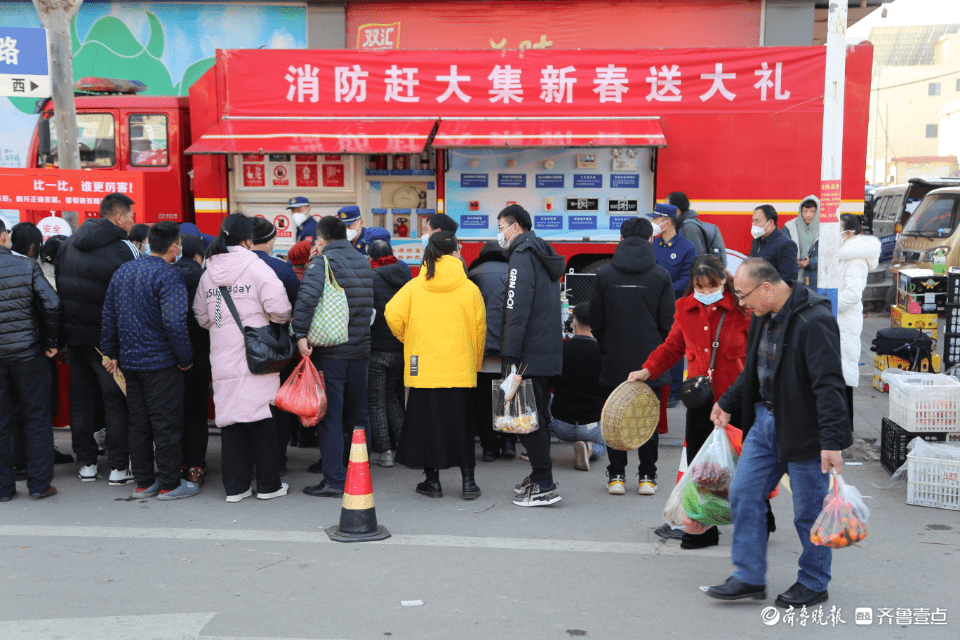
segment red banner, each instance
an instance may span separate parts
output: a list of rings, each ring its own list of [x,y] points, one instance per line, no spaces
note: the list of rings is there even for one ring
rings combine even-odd
[[[518,117],[642,116],[680,113],[821,112],[825,53],[823,47],[769,47],[741,49],[434,51],[229,50],[217,52],[226,87],[221,110],[225,117],[418,117],[435,116]]]
[[[0,208],[4,209],[99,212],[100,203],[105,196],[112,193],[120,193],[130,196],[141,208],[145,204],[143,180],[143,172],[115,171],[106,172],[82,170],[1,168],[0,173]]]

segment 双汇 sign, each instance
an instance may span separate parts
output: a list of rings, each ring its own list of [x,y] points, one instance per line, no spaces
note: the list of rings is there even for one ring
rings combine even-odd
[[[47,31],[41,28],[0,27],[0,96],[44,98],[51,96],[51,85],[49,75]]]

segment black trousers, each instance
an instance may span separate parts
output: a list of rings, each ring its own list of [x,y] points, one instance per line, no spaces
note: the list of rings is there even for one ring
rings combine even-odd
[[[96,464],[99,450],[93,435],[98,429],[96,415],[96,397],[101,396],[104,409],[104,425],[106,429],[106,444],[110,469],[127,469],[130,462],[128,438],[128,415],[127,399],[112,376],[103,368],[101,356],[93,346],[68,346],[71,369],[70,391],[71,401],[70,413],[72,445],[78,464],[83,466]]]
[[[638,468],[640,477],[648,477],[656,480],[657,474],[659,432],[655,429],[651,438],[638,449],[639,464]],[[625,472],[628,460],[627,452],[615,449],[608,445],[607,450],[609,461],[608,468],[608,474],[625,476]],[[653,390],[660,398],[660,388]],[[607,394],[612,393],[613,389],[607,389]]]
[[[281,483],[279,472],[275,427],[272,417],[252,423],[236,423],[221,428],[221,465],[224,487],[228,496],[244,494],[250,488],[255,466],[256,470],[257,488],[258,493],[271,493],[280,489]]]
[[[50,394],[51,380],[46,357],[38,356],[23,362],[0,366],[0,496],[6,497],[14,494],[15,484],[10,457],[9,429],[14,402],[18,403],[22,415],[26,449],[27,485],[31,494],[47,491],[54,476],[54,460],[53,437],[50,409]]]
[[[291,436],[300,426],[299,418],[293,414],[281,410],[271,403],[270,408],[277,440],[278,464],[281,469],[286,467],[287,459],[287,449]],[[281,386],[286,382],[300,361],[299,358],[293,358],[280,373]]]
[[[848,410],[849,417],[851,425],[851,430],[853,430],[854,414],[853,404],[853,400],[854,388],[851,386],[846,386],[846,395]]]
[[[195,364],[183,374],[184,384],[184,415],[182,441],[182,464],[189,468],[196,467],[205,469],[209,436],[208,421],[208,403],[211,368],[208,354],[195,354]]]
[[[550,451],[550,426],[551,420],[549,409],[551,401],[552,389],[559,377],[532,377],[524,378],[532,381],[538,417],[538,429],[528,434],[519,435],[519,440],[526,450],[531,466],[530,479],[543,485],[552,484],[552,463]]]
[[[131,468],[138,488],[148,488],[159,478],[162,490],[173,490],[179,486],[182,461],[182,436],[184,421],[184,386],[183,373],[178,367],[174,366],[157,371],[147,372],[125,372],[127,387],[127,402],[129,409],[129,439]],[[157,469],[155,474],[154,463]]]
[[[517,442],[517,435],[500,433],[493,429],[493,421],[492,382],[500,378],[500,374],[494,373],[478,372],[477,377],[477,386],[475,390],[475,397],[474,406],[476,426],[483,450],[498,452],[504,443],[508,441]]]

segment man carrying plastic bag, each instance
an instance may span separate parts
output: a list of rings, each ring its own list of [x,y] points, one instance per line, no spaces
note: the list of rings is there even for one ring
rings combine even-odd
[[[766,599],[767,539],[765,498],[785,472],[790,475],[794,507],[794,523],[802,544],[797,582],[777,598],[775,604],[784,608],[810,606],[826,601],[831,574],[831,548],[811,543],[810,531],[821,510],[829,485],[828,470],[842,471],[841,450],[852,445],[852,431],[847,410],[841,365],[838,326],[829,301],[805,288],[782,280],[770,263],[758,258],[745,260],[735,275],[735,292],[741,304],[753,312],[744,370],[714,406],[711,416],[716,426],[726,426],[732,411],[742,409],[744,425],[743,448],[729,492],[734,528],[731,556],[737,571],[723,584],[700,588],[708,595],[721,600]]]

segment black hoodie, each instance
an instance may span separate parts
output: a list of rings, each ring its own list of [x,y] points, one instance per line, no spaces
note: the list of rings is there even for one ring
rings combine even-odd
[[[537,237],[533,231],[525,231],[511,242],[506,292],[504,298],[503,327],[501,337],[501,353],[504,361],[525,366],[524,377],[540,377],[559,376],[562,372],[562,331],[560,309],[560,280],[566,263],[546,241]]]
[[[371,330],[371,351],[403,351],[403,345],[393,334],[386,322],[384,314],[385,306],[402,287],[411,279],[410,272],[406,264],[399,262],[389,264],[373,268],[374,300],[375,317]]]
[[[64,242],[57,255],[55,265],[57,287],[63,306],[62,324],[67,345],[100,347],[102,313],[107,289],[114,272],[123,264],[138,257],[136,249],[126,241],[127,233],[123,228],[106,219],[89,218],[79,228],[76,233]]]
[[[803,286],[793,286],[793,290],[781,312],[786,316],[778,336],[772,386],[778,459],[782,463],[819,458],[821,450],[841,450],[852,445],[852,430],[846,405],[845,384],[842,372],[839,329],[828,299],[820,296]],[[739,376],[718,401],[722,409],[730,413],[741,409],[744,440],[755,419],[755,403],[760,400],[757,361],[759,342],[767,316],[754,317],[750,325],[745,366]]]
[[[611,390],[626,380],[630,372],[641,368],[648,357],[666,338],[673,323],[675,308],[673,286],[669,272],[656,263],[653,246],[649,241],[638,237],[623,239],[616,248],[612,262],[598,271],[590,304],[590,320],[592,333],[598,339],[603,357],[600,376],[600,385]],[[663,385],[666,377],[648,382],[655,389]]]

